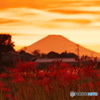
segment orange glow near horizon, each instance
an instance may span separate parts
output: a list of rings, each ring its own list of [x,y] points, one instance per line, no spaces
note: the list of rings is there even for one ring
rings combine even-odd
[[[4,1],[0,2],[0,33],[8,33],[12,35],[12,38],[15,43],[15,49],[17,50],[21,48],[22,47],[30,45],[50,34],[57,34],[62,35],[67,38],[74,42],[84,46],[90,49],[95,51],[100,52],[100,38],[99,40],[100,34],[100,1],[98,0],[90,0],[92,1],[84,0],[38,0],[2,0]]]

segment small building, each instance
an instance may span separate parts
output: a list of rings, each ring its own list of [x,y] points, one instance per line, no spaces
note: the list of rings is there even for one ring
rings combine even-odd
[[[35,60],[35,62],[42,63],[49,63],[56,60],[62,60],[62,62],[75,62],[75,59],[73,58],[49,58],[43,59],[45,58],[42,58]]]
[[[35,58],[34,57],[34,56],[28,53],[21,53],[10,51],[8,52],[3,54],[2,57],[2,61],[13,61],[17,59],[19,59],[25,61],[30,61]]]
[[[20,54],[17,53],[12,51],[11,51],[8,52],[3,54],[2,57],[2,61],[14,61],[14,59],[20,59],[21,58]]]

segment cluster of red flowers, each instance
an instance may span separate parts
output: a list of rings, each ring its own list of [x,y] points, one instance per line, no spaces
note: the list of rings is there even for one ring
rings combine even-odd
[[[71,91],[81,92],[85,91],[89,92],[90,90],[91,92],[95,91],[100,93],[100,76],[94,69],[94,68],[89,65],[89,66],[82,67],[80,68],[76,66],[77,67],[73,67],[67,64],[68,63],[62,63],[61,61],[55,60],[57,61],[53,61],[47,69],[42,70],[38,70],[37,68],[37,64],[33,62],[25,62],[19,61],[15,67],[13,68],[7,68],[5,73],[0,74],[0,90],[2,94],[2,100],[6,100],[7,99],[5,98],[10,98],[10,100],[23,100],[25,99],[23,98],[29,98],[25,100],[32,100],[30,99],[38,100],[36,95],[38,95],[39,96],[39,94],[42,90],[42,93],[44,92],[45,94],[42,94],[42,95],[44,99],[45,98],[51,98],[47,100],[54,100],[52,99],[54,95],[53,93],[58,93],[59,90],[61,95],[61,91],[65,92],[62,100],[67,100],[68,96],[68,95],[66,96],[67,93]],[[20,95],[20,99],[19,97],[18,95]],[[33,95],[34,93],[34,97]],[[3,99],[4,97],[5,99]],[[41,97],[41,95],[40,96]]]

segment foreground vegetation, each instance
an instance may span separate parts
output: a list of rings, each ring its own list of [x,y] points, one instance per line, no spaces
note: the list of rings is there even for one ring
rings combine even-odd
[[[89,61],[82,59],[76,59],[76,66],[73,67],[69,65],[66,63],[62,63],[62,62],[57,60],[52,62],[47,69],[42,70],[38,70],[37,68],[37,64],[33,62],[26,62],[18,61],[14,68],[8,68],[4,69],[7,71],[4,73],[0,74],[0,100],[99,100],[100,98],[100,75],[98,74],[97,73],[95,69],[94,71],[94,66],[96,66],[95,60],[89,60]],[[71,91],[80,92],[98,92],[99,95],[97,96],[80,96],[70,97],[70,93]],[[79,62],[78,66],[77,63],[77,62]]]

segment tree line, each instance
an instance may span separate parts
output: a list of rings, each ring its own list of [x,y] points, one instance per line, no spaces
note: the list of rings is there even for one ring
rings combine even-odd
[[[40,50],[36,50],[31,53],[36,56],[38,58],[73,58],[78,57],[76,54],[72,53],[67,53],[67,51],[61,53],[53,52],[55,51],[50,51],[50,52],[46,54],[44,53],[40,53]]]

